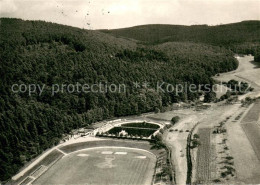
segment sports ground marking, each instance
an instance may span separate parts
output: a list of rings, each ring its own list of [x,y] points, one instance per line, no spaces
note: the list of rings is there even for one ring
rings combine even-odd
[[[135,156],[134,158],[142,159],[146,159],[148,157],[144,156]]]
[[[128,153],[126,152],[115,152],[116,155],[126,155]]]
[[[156,155],[153,153],[147,150],[138,148],[127,147],[123,147],[107,146],[104,146],[100,147],[94,147],[77,150],[69,153],[66,153],[66,155],[69,155],[77,152],[90,150],[103,149],[123,149],[134,150],[146,152],[150,154],[156,158]]]
[[[65,155],[65,156],[69,154],[67,153],[66,153],[58,148],[55,149],[57,150]]]
[[[108,155],[110,155],[114,153],[111,151],[102,151],[101,154]]]

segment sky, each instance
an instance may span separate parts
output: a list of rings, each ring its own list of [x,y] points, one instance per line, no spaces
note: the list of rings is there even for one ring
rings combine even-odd
[[[260,20],[260,0],[0,0],[0,17],[9,17],[20,18],[26,20],[42,20],[88,29],[111,29],[127,27],[146,24],[167,24],[190,25],[202,24],[215,25],[238,22],[245,20]]]

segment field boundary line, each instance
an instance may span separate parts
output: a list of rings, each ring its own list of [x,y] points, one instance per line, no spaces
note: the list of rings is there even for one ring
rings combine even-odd
[[[138,148],[128,147],[123,147],[109,146],[102,146],[100,147],[94,147],[82,149],[70,152],[71,153],[67,153],[67,155],[69,155],[73,153],[79,152],[80,151],[89,150],[100,149],[109,148],[118,149],[116,148],[123,149],[129,149],[143,151],[151,154],[155,157],[157,156],[153,153],[147,150]]]
[[[66,153],[60,149],[58,148],[55,149],[60,152],[66,156],[67,155],[69,154],[67,153]]]

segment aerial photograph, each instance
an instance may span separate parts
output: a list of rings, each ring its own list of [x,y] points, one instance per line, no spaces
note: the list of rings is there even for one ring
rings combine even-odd
[[[260,0],[0,0],[0,185],[236,185],[260,185]]]

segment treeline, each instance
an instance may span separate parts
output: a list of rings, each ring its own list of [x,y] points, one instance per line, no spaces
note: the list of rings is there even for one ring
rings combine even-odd
[[[230,70],[234,70],[238,65],[231,52],[219,47],[200,44],[177,43],[155,46],[143,46],[131,41],[118,38],[96,31],[91,31],[40,21],[24,21],[17,19],[1,18],[0,31],[0,69],[1,73],[0,90],[0,181],[8,180],[13,175],[27,162],[38,155],[43,151],[57,144],[64,134],[69,134],[72,129],[83,127],[94,122],[115,117],[138,114],[159,109],[174,102],[193,100],[198,98],[201,92],[159,92],[155,89],[156,83],[162,81],[172,84],[213,84],[212,75]],[[125,93],[113,93],[109,92],[103,93],[73,93],[65,92],[51,95],[51,86],[55,84],[74,84],[78,82],[84,84],[93,84],[101,82],[109,82],[115,84],[124,84],[128,87]],[[15,93],[11,91],[12,84],[38,84],[46,86],[41,96],[34,94],[30,96],[25,93]],[[151,86],[135,89],[133,82],[149,82]]]
[[[256,53],[254,57],[254,61],[256,62],[260,62],[260,49],[259,52]]]
[[[186,42],[203,43],[218,46],[224,47],[231,50],[236,53],[250,54],[254,55],[256,51],[260,48],[260,42],[259,44],[260,36],[259,34],[260,30],[260,21],[243,21],[243,22],[221,25],[214,26],[200,25],[187,26],[179,25],[145,25],[132,27],[128,28],[109,30],[100,30],[103,32],[108,33],[114,35],[118,37],[123,37],[135,39],[143,42],[147,44],[158,44],[168,42]]]

